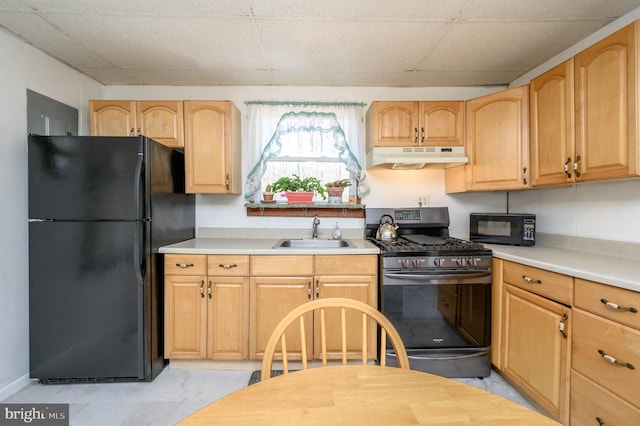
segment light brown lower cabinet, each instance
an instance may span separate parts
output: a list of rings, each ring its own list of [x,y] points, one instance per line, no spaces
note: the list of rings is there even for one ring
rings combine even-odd
[[[248,359],[249,280],[248,276],[249,256],[179,255],[166,254],[165,262],[165,359],[210,359],[233,360]]]
[[[560,274],[501,259],[494,259],[492,361],[495,368],[535,404],[564,424],[579,425],[640,425],[640,293],[630,290]]]
[[[377,307],[377,255],[354,255],[350,256],[316,255],[310,256],[251,256],[250,297],[251,301],[250,338],[250,359],[261,359],[268,340],[277,323],[293,308],[314,299],[325,297],[345,297],[362,301]],[[298,332],[290,329],[286,334],[288,352],[295,357],[301,358],[301,343]],[[361,334],[356,322],[355,328],[347,331],[347,347],[354,347],[353,358],[358,357],[355,348],[359,347]],[[307,358],[317,360],[320,356],[319,344],[315,339],[307,339]],[[329,358],[338,358],[340,342],[329,339],[327,343],[327,354]],[[307,335],[315,335],[314,331],[316,321],[310,316],[306,319]],[[326,318],[328,330],[332,328],[331,323],[339,321],[336,313],[328,312]],[[370,351],[372,358],[375,351],[375,329],[371,327]]]
[[[640,424],[640,312],[640,293],[625,289],[617,288],[576,278],[573,331],[571,419],[572,424],[580,425],[584,424],[625,425]],[[580,385],[574,387],[574,382]]]
[[[317,298],[326,297],[347,297],[377,306],[377,255],[295,255],[291,256],[273,255],[198,255],[166,254],[165,262],[165,359],[261,360],[267,341],[276,325],[284,315],[297,306]],[[347,347],[355,348],[347,356],[359,357],[358,349],[361,341],[361,328],[358,324],[359,318],[353,318],[355,324],[347,332]],[[302,353],[299,334],[292,331],[287,333],[287,344],[290,354]],[[310,359],[320,359],[319,343],[307,338],[307,354]],[[328,340],[328,358],[340,358],[340,340]],[[373,359],[376,347],[374,324],[370,328],[369,351]],[[331,324],[340,320],[337,312],[327,312],[327,327],[331,329]],[[307,322],[307,335],[314,335],[314,319],[310,316]]]
[[[511,285],[505,284],[503,291],[502,358],[502,373],[515,385],[526,393],[537,404],[558,420],[566,424],[569,417],[570,332],[568,323],[572,309],[561,304]],[[564,324],[564,331],[559,329],[560,324]]]

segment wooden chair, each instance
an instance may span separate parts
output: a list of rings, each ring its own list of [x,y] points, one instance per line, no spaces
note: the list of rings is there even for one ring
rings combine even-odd
[[[347,365],[346,328],[347,330],[346,311],[354,310],[362,314],[361,356],[362,366],[368,363],[369,319],[374,320],[379,328],[381,346],[378,350],[379,354],[379,364],[386,367],[386,341],[388,337],[395,351],[399,368],[409,369],[409,361],[405,347],[399,334],[391,322],[379,311],[367,304],[356,300],[344,298],[324,298],[305,303],[290,311],[276,326],[266,345],[262,362],[261,381],[271,377],[272,364],[276,348],[279,341],[282,354],[283,373],[289,373],[288,357],[285,334],[289,326],[297,320],[299,324],[302,353],[301,357],[302,369],[307,369],[307,359],[305,323],[305,314],[315,311],[319,311],[321,352],[323,368],[327,366],[327,332],[325,324],[325,309],[330,308],[339,308],[341,321],[340,331],[341,335],[341,348],[342,364]]]

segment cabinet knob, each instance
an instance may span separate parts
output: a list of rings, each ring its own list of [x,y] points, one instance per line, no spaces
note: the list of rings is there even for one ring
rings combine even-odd
[[[219,267],[226,269],[229,269],[234,268],[238,266],[237,264],[219,264]]]
[[[524,275],[523,274],[522,279],[525,281],[529,283],[540,284],[542,284],[542,281],[538,279],[534,279],[528,276]]]
[[[571,179],[572,175],[569,171],[569,165],[571,162],[571,157],[569,157],[565,163],[564,162],[563,169],[564,173],[568,176],[566,177]]]
[[[581,161],[581,157],[579,154],[576,158],[575,162],[573,164],[573,169],[576,175],[576,177],[580,177],[581,175],[581,173],[578,168],[578,162]]]

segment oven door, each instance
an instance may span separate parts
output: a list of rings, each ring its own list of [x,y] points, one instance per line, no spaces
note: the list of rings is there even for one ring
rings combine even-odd
[[[485,377],[490,374],[491,310],[491,270],[486,268],[468,271],[440,270],[429,271],[383,270],[381,276],[381,309],[397,329],[407,349],[412,369],[423,371],[447,377]],[[392,366],[395,357],[391,347],[387,342],[387,356]]]

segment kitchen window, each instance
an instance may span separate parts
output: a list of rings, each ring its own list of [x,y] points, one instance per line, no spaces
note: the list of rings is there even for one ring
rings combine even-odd
[[[350,195],[364,196],[368,191],[362,171],[360,154],[363,146],[363,103],[315,103],[297,102],[291,103],[248,101],[248,137],[250,144],[249,160],[252,167],[245,184],[245,199],[250,202],[259,202],[266,184],[275,182],[278,178],[295,174],[304,177],[315,176],[323,183],[344,178],[350,178],[353,184],[344,191],[343,202],[347,203]],[[322,201],[318,196],[316,201]]]

